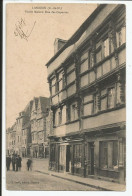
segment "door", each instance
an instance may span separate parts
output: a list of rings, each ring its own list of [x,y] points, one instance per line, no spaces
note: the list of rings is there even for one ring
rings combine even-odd
[[[88,150],[89,154],[89,175],[94,175],[94,142],[89,142],[89,152]]]
[[[91,175],[94,175],[94,147],[92,143],[91,148]]]
[[[69,145],[67,145],[66,152],[66,172],[71,172],[71,146]]]

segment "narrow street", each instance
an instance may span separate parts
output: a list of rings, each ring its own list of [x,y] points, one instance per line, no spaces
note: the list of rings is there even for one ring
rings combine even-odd
[[[26,166],[26,159],[23,159],[22,163],[22,167],[21,171],[16,172],[12,171],[12,169],[11,167],[9,172],[8,170],[6,177],[7,181],[7,189],[10,190],[38,190],[43,191],[41,190],[49,191],[47,190],[54,191],[98,191],[98,189],[89,187],[84,185],[62,179],[53,176],[47,175],[36,171],[42,171],[42,170],[46,171],[48,164],[48,159],[39,159],[33,160],[33,164],[32,171],[27,171]]]

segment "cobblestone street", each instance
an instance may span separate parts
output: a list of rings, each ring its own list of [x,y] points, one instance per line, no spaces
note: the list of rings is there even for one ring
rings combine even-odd
[[[52,191],[56,190],[61,191],[73,191],[77,190],[84,191],[96,191],[99,189],[89,187],[84,185],[78,184],[74,182],[72,182],[52,176],[44,174],[42,174],[38,172],[35,171],[39,169],[41,169],[39,170],[46,169],[48,165],[48,160],[46,159],[33,160],[33,166],[32,171],[27,171],[26,166],[26,159],[23,159],[22,163],[22,167],[21,171],[15,172],[11,170],[7,172],[7,177],[6,175],[7,183],[7,189],[10,190],[48,190]]]

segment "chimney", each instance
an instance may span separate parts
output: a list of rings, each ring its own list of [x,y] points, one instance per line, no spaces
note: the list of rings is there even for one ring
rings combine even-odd
[[[61,40],[63,39],[56,38],[54,44],[54,54],[55,54],[64,46],[67,41],[65,40]]]

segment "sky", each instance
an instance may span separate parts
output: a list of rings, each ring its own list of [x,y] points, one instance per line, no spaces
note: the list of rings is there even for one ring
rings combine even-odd
[[[34,97],[44,96],[49,98],[49,87],[47,81],[47,69],[45,65],[50,59],[54,54],[54,44],[55,38],[60,38],[66,40],[68,40],[79,27],[88,17],[94,10],[97,6],[97,4],[42,4],[22,4],[7,4],[6,7],[6,63],[5,61],[6,70],[6,128],[11,127],[15,121],[19,114]],[[17,30],[20,27],[26,35],[29,35],[27,39],[23,39],[26,37],[21,37]]]

